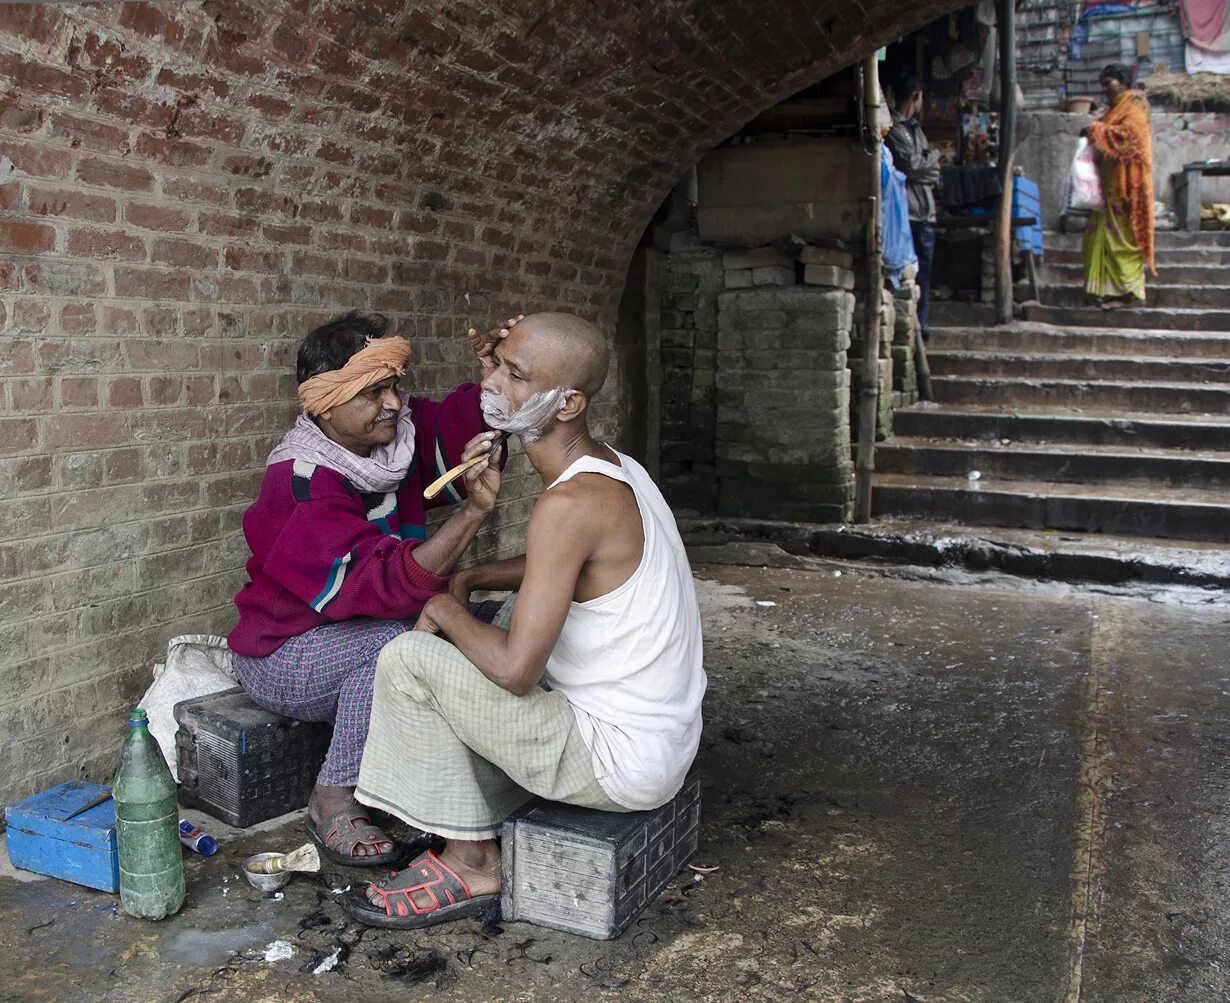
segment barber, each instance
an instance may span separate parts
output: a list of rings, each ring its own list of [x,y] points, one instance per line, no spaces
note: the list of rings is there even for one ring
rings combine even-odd
[[[339,864],[388,866],[402,854],[353,797],[368,728],[377,658],[387,641],[408,630],[428,599],[449,589],[449,575],[495,506],[501,479],[498,462],[480,462],[431,502],[424,503],[423,488],[454,464],[490,451],[496,433],[487,429],[479,406],[480,386],[466,383],[438,402],[401,394],[398,383],[410,364],[412,349],[405,339],[387,335],[384,317],[352,312],[313,329],[298,346],[297,373],[302,414],[270,453],[258,498],[243,516],[243,530],[251,555],[246,568],[249,580],[235,598],[240,620],[228,637],[237,676],[251,698],[266,709],[298,720],[333,722],[332,741],[308,803],[306,829],[328,859]],[[426,507],[455,504],[454,514],[426,539]],[[471,330],[468,336],[478,358],[487,368],[492,343]]]

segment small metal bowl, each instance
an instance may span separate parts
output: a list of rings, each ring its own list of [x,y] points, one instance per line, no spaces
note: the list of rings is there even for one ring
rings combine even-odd
[[[243,864],[243,872],[249,883],[254,887],[265,892],[275,891],[284,887],[290,880],[293,872],[285,871],[272,874],[256,873],[249,869],[250,864],[285,855],[280,853],[269,852],[255,854],[246,858]]]

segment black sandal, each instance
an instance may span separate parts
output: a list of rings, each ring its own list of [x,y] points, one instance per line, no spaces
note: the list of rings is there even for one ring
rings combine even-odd
[[[341,866],[364,867],[396,865],[405,859],[411,850],[391,839],[380,829],[371,823],[369,816],[362,810],[353,809],[335,813],[330,819],[332,827],[322,833],[309,818],[305,820],[305,826],[309,835],[319,848],[323,856],[331,862]],[[358,856],[354,855],[355,848],[361,845],[374,849],[379,842],[393,842],[393,850],[383,853]]]

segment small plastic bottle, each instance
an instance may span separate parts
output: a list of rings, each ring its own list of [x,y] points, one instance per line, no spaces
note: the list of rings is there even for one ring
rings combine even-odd
[[[179,819],[179,837],[182,844],[187,847],[194,850],[203,856],[211,856],[217,853],[218,845],[215,839],[186,819]]]
[[[148,731],[148,719],[143,708],[135,708],[128,719],[130,730],[123,747],[113,787],[117,824],[121,907],[132,916],[154,920],[176,913],[183,903],[185,888],[175,783],[155,741]]]

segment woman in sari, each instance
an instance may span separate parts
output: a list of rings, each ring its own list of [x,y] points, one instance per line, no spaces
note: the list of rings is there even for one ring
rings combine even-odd
[[[1099,80],[1110,104],[1103,116],[1088,127],[1087,135],[1099,158],[1106,206],[1091,213],[1085,232],[1082,251],[1087,293],[1101,299],[1103,309],[1113,309],[1145,301],[1145,264],[1156,273],[1154,265],[1154,230],[1152,156],[1149,105],[1143,92],[1131,88],[1131,68],[1118,63],[1105,66]]]

